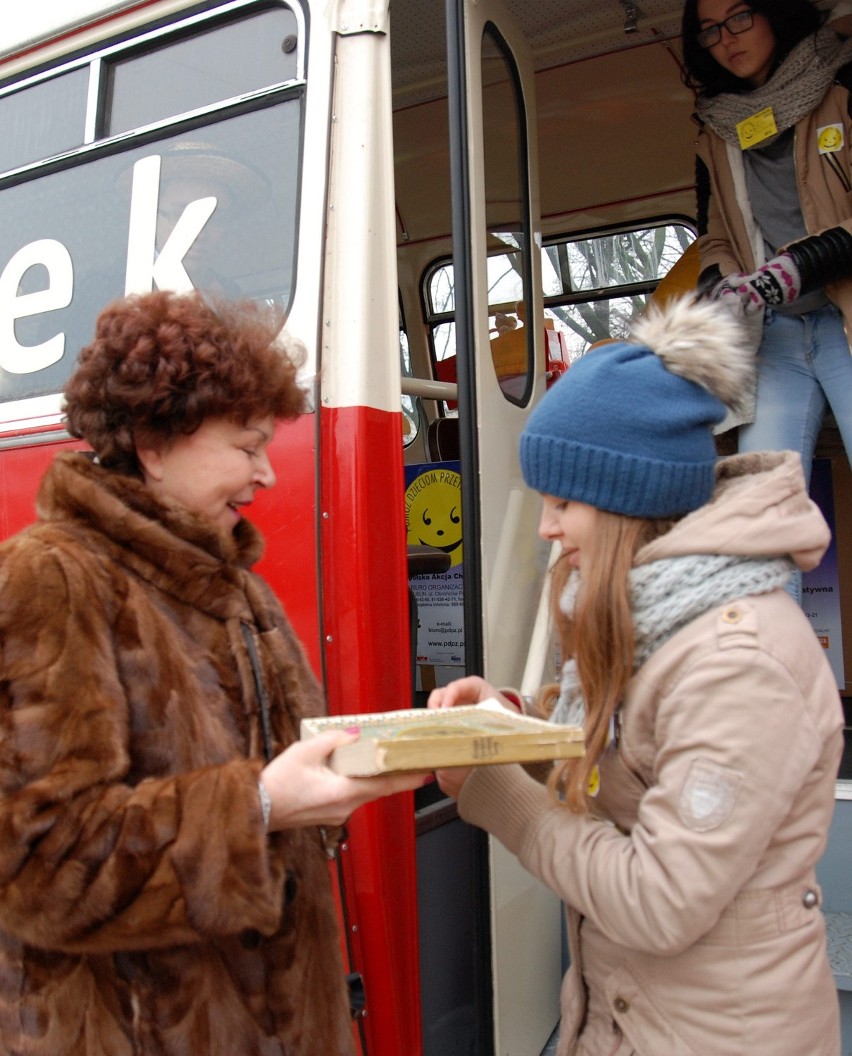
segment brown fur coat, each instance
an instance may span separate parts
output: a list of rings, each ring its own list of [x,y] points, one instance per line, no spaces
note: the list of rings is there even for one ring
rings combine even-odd
[[[251,627],[269,698],[274,753],[296,738],[299,716],[321,709],[320,691],[273,593],[248,568],[262,550],[259,535],[246,521],[228,539],[181,507],[157,502],[141,482],[105,471],[82,454],[63,454],[47,472],[39,492],[39,522],[0,546],[0,1049],[9,1056],[334,1056],[352,1049],[327,859],[319,830],[297,829],[267,837],[263,827],[256,782],[263,765],[260,717],[252,668],[240,624]]]

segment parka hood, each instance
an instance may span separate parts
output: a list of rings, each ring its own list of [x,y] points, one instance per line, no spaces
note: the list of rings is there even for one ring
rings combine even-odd
[[[637,556],[637,565],[660,559],[693,554],[728,554],[749,557],[768,557],[789,556],[802,571],[809,571],[818,565],[830,543],[831,533],[820,510],[808,496],[799,456],[793,451],[746,453],[723,459],[718,462],[716,487],[711,501],[677,522],[672,529],[643,548]]]

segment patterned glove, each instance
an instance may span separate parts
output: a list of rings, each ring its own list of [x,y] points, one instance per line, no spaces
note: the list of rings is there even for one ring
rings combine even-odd
[[[711,295],[713,299],[727,298],[733,294],[739,297],[748,311],[749,305],[759,308],[769,305],[773,306],[790,304],[800,296],[802,285],[799,269],[791,254],[784,252],[766,263],[751,274],[735,274],[728,276],[715,286]]]

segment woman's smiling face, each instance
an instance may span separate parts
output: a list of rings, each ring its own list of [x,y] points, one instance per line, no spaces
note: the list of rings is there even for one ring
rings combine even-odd
[[[172,499],[230,532],[242,518],[242,509],[251,503],[258,488],[272,487],[276,479],[268,457],[267,449],[275,430],[275,421],[272,416],[250,421],[244,425],[225,418],[206,419],[194,433],[180,435],[163,448],[138,447],[137,451],[146,484],[158,497]]]
[[[721,25],[720,41],[708,49],[713,59],[725,70],[755,88],[765,83],[772,71],[777,44],[774,33],[767,18],[758,12],[752,12],[753,23],[750,29],[733,35],[722,23],[733,15],[750,10],[748,4],[729,0],[698,0],[697,13],[701,30],[713,25]]]
[[[583,572],[587,568],[593,549],[597,531],[598,513],[597,508],[581,502],[562,499],[548,494],[542,494],[542,510],[539,527],[539,536],[546,541],[558,542],[569,564]]]

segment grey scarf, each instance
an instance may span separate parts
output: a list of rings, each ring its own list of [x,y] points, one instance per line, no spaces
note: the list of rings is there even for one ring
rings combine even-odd
[[[831,29],[824,27],[799,42],[791,51],[764,85],[744,93],[723,93],[709,97],[702,95],[697,100],[698,117],[723,139],[735,143],[739,143],[736,125],[771,105],[778,133],[786,131],[817,107],[833,82],[837,70],[852,59],[852,39],[843,40]],[[761,146],[769,145],[775,137],[762,140]]]
[[[678,630],[712,608],[737,598],[768,592],[785,584],[789,579],[794,564],[787,558],[747,558],[725,555],[689,555],[660,560],[636,567],[630,572],[630,593],[635,639],[634,672]],[[561,724],[583,726],[585,718],[585,706],[574,659],[569,659],[563,664],[559,698],[550,719]],[[580,581],[578,572],[574,572],[567,581],[560,602],[560,608],[569,617],[573,612]]]

